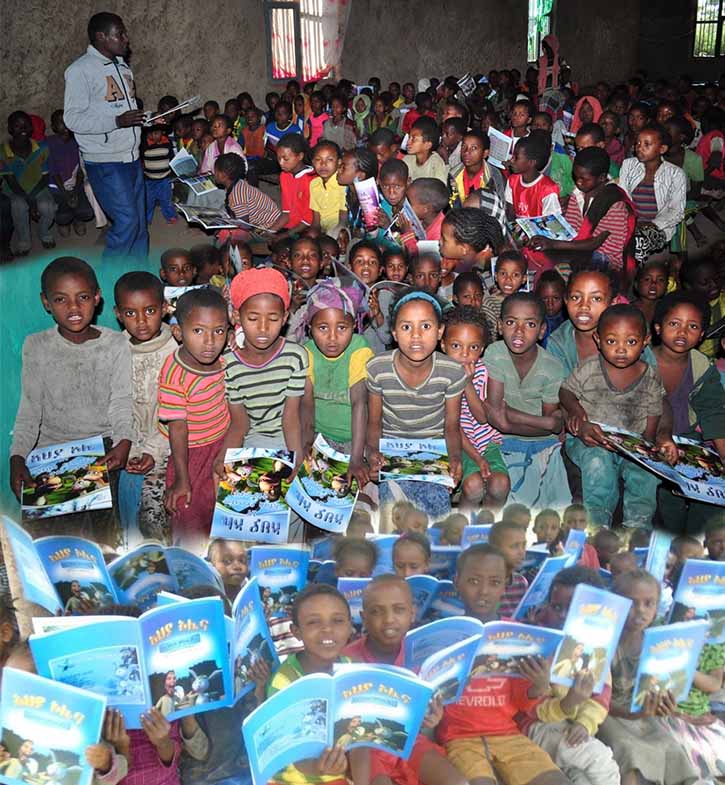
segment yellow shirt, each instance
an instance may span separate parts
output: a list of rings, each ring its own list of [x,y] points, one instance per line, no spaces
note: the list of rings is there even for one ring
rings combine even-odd
[[[324,235],[340,223],[340,212],[346,211],[346,186],[339,185],[336,174],[325,184],[319,176],[310,182],[310,207],[312,211],[319,213],[321,230]]]

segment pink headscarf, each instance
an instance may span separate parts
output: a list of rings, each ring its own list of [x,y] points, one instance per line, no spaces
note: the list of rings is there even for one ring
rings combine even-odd
[[[584,103],[589,103],[593,111],[593,117],[592,122],[597,123],[603,111],[600,102],[592,96],[587,95],[579,99],[575,107],[570,129],[570,134],[576,134],[583,124],[580,115],[580,110]]]

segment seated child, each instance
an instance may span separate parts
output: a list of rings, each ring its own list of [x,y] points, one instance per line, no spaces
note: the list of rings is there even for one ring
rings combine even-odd
[[[306,337],[307,320],[306,316],[308,291],[317,284],[321,269],[321,259],[322,255],[319,241],[315,237],[301,236],[293,242],[290,251],[290,269],[293,274],[292,279],[289,323],[286,330],[287,340],[302,343]]]
[[[573,529],[579,531],[586,531],[589,525],[589,518],[585,506],[579,503],[575,503],[568,506],[564,511],[562,518],[562,523],[560,539],[561,544],[565,543],[569,533]],[[591,543],[585,542],[578,563],[579,566],[587,567],[596,570],[600,567],[599,559],[596,551]]]
[[[471,377],[462,399],[460,416],[463,451],[462,509],[477,509],[481,507],[497,511],[503,506],[511,489],[506,466],[500,451],[501,434],[489,424],[481,403],[485,400],[488,382],[488,371],[481,357],[487,344],[487,334],[481,313],[470,306],[459,306],[446,314],[444,335],[440,346],[448,356],[460,363]]]
[[[260,160],[264,158],[267,138],[265,126],[261,123],[261,111],[255,107],[250,107],[245,114],[246,125],[242,129],[239,141],[243,144],[245,156],[250,163],[256,160]]]
[[[366,217],[359,202],[355,183],[376,178],[378,169],[375,157],[370,151],[365,148],[360,147],[353,150],[343,152],[339,169],[337,175],[338,183],[346,188],[346,209],[347,213],[345,222],[348,229],[354,235],[366,235],[371,232],[375,235],[378,231],[375,219]]]
[[[558,511],[546,507],[535,516],[533,530],[536,537],[536,545],[544,544],[549,548],[551,553],[556,553],[558,541],[560,537],[561,520]]]
[[[159,375],[158,401],[159,405],[158,415],[162,431],[169,438],[171,457],[167,464],[165,506],[171,517],[172,542],[193,549],[200,547],[208,537],[216,495],[216,485],[212,473],[212,467],[231,421],[224,380],[225,364],[221,357],[226,345],[228,330],[227,305],[220,293],[212,288],[191,290],[182,295],[177,302],[176,315],[178,323],[172,326],[172,333],[181,346],[166,358]]]
[[[301,134],[288,134],[277,143],[276,155],[281,171],[279,182],[281,195],[281,210],[286,219],[284,231],[291,235],[299,234],[309,228],[313,222],[312,211],[310,207],[310,187],[312,180],[316,178],[315,170],[306,163],[308,152],[307,144]]]
[[[707,550],[707,556],[710,560],[717,561],[725,561],[725,522],[719,521],[714,521],[706,527],[704,543]]]
[[[357,145],[357,137],[354,123],[347,116],[347,101],[345,95],[337,94],[330,100],[330,118],[323,123],[323,131],[318,144],[322,141],[330,142],[337,146],[338,152],[342,150],[353,150]]]
[[[518,571],[526,557],[526,529],[513,522],[503,520],[493,524],[489,536],[489,544],[500,552],[504,559],[506,567],[506,583],[499,604],[498,612],[500,616],[508,618],[512,617],[528,587],[528,582],[522,573]]]
[[[443,212],[448,202],[448,190],[445,184],[436,178],[420,178],[408,186],[406,194],[411,207],[421,223],[426,235],[425,240],[439,240],[441,236],[441,228],[444,218]],[[402,233],[401,241],[410,254],[416,254],[419,249],[415,235],[406,219],[401,216],[397,219]]]
[[[322,235],[319,240],[321,255],[321,273],[323,277],[333,277],[335,273],[335,267],[334,263],[339,261],[341,253],[339,243],[333,238],[327,235]]]
[[[274,109],[272,122],[267,122],[265,126],[266,141],[266,145],[268,153],[272,158],[276,157],[276,151],[279,141],[285,136],[291,134],[300,134],[301,130],[300,126],[292,121],[292,105],[287,101],[279,101],[276,105]]]
[[[618,575],[634,572],[638,569],[637,559],[634,553],[630,551],[620,551],[612,556],[610,560],[609,569],[612,579],[616,579]]]
[[[414,122],[410,131],[406,154],[404,160],[409,170],[411,183],[420,178],[434,178],[447,186],[448,178],[448,169],[444,161],[436,151],[440,137],[440,130],[435,120],[429,117],[421,117]]]
[[[679,275],[682,289],[690,294],[707,300],[710,309],[709,326],[714,325],[725,317],[725,290],[721,287],[717,264],[711,258],[701,258],[699,259],[689,259],[682,264]],[[699,346],[699,350],[708,357],[712,359],[716,357],[719,344],[718,337],[702,341]]]
[[[490,147],[490,140],[487,133],[472,130],[464,133],[461,144],[460,163],[457,167],[450,166],[449,185],[451,192],[451,207],[475,206],[486,210],[486,212],[499,220],[504,212],[505,185],[500,171],[487,163]],[[470,196],[478,196],[478,204],[466,204]],[[446,122],[457,122],[458,117]]]
[[[460,545],[465,527],[469,525],[470,521],[469,517],[461,513],[453,513],[435,526],[441,530],[440,539],[440,545],[456,546]]]
[[[221,577],[224,585],[226,595],[230,603],[233,603],[237,595],[246,582],[249,574],[248,563],[248,552],[245,543],[235,540],[216,538],[210,542],[207,554],[207,559],[217,571]]]
[[[430,566],[431,552],[431,547],[429,539],[425,534],[414,531],[404,532],[395,542],[392,551],[393,568],[396,574],[404,578],[414,575],[426,574]]]
[[[550,693],[548,667],[536,657],[521,661],[520,670],[523,678],[472,676],[459,702],[444,707],[443,718],[437,730],[437,738],[445,747],[450,761],[471,784],[490,785],[500,780],[506,785],[564,785],[568,782],[547,754],[520,732],[514,718],[517,714],[531,710],[541,697]],[[506,564],[500,552],[490,544],[476,544],[462,552],[458,559],[455,584],[466,613],[484,623],[499,618],[497,608],[503,594],[506,581]]]
[[[213,141],[205,150],[199,169],[199,175],[214,175],[216,159],[225,154],[235,154],[244,160],[244,153],[241,147],[232,135],[232,121],[227,115],[218,114],[211,121],[210,131]]]
[[[652,261],[638,267],[635,277],[634,286],[637,297],[632,301],[632,305],[642,311],[651,330],[652,324],[657,305],[666,293],[669,271],[669,265],[664,261]]]
[[[391,341],[389,321],[389,311],[392,300],[392,292],[381,290],[370,295],[368,304],[370,318],[362,333],[373,353],[378,354],[386,350]],[[349,266],[353,273],[369,287],[377,282],[382,268],[382,258],[379,247],[373,241],[365,239],[356,243],[349,253]],[[364,310],[364,304],[360,303],[358,314]]]
[[[314,147],[319,141],[323,132],[325,122],[330,119],[330,114],[326,111],[324,95],[321,92],[317,91],[310,96],[310,113],[305,122],[305,136],[310,147]]]
[[[312,227],[321,233],[336,236],[336,228],[347,220],[346,187],[338,183],[337,173],[341,160],[341,152],[339,147],[333,142],[324,139],[315,146],[312,152],[312,164],[317,177],[310,182],[310,208],[313,216]]]
[[[525,137],[529,134],[529,126],[531,121],[533,110],[530,99],[521,99],[515,101],[511,107],[510,124],[509,128],[504,130],[504,134],[517,139]]]
[[[414,287],[433,296],[437,295],[440,287],[441,271],[441,259],[436,253],[420,253],[412,258],[410,268],[410,278]]]
[[[360,509],[354,508],[346,532],[346,536],[350,538],[361,539],[365,539],[365,534],[374,534],[374,529],[372,523],[371,515],[369,511],[365,509]]]
[[[504,434],[502,452],[511,480],[511,499],[532,507],[560,507],[571,502],[558,436],[562,426],[562,417],[558,402],[559,386],[566,376],[560,362],[546,350],[537,345],[545,330],[543,302],[531,293],[517,292],[504,300],[499,327],[504,339],[489,345],[483,357],[489,373],[487,411],[491,425]]]
[[[158,395],[159,373],[166,360],[178,347],[170,327],[162,321],[164,310],[164,294],[162,282],[148,272],[129,272],[119,278],[114,286],[115,313],[130,344],[132,360],[134,434],[128,460],[119,480],[119,510],[127,544],[133,547],[145,538],[170,543],[168,520],[163,504],[169,445],[158,427]]]
[[[435,121],[437,116],[432,107],[432,97],[426,92],[421,91],[415,94],[414,105],[405,115],[402,120],[401,127],[401,135],[410,134],[412,128],[419,118],[426,117]]]
[[[576,133],[574,144],[576,152],[578,153],[585,149],[589,149],[596,147],[606,152],[606,144],[603,128],[598,124],[593,122],[591,123],[583,124]],[[616,164],[609,157],[608,173],[608,177],[615,181],[618,178],[620,170],[620,166]]]
[[[467,127],[466,121],[459,117],[449,117],[442,122],[441,127],[441,144],[438,150],[439,154],[444,160],[448,167],[449,174],[461,166],[461,154],[462,140],[466,133]]]
[[[523,256],[517,251],[504,251],[497,258],[494,278],[495,284],[492,290],[484,294],[482,309],[485,317],[489,335],[492,341],[499,338],[498,324],[500,320],[502,304],[505,298],[521,289],[527,282],[527,263]]]
[[[605,151],[616,165],[621,168],[625,155],[624,148],[619,138],[620,127],[620,123],[618,115],[611,111],[604,111],[600,117],[598,122],[602,129],[604,134],[605,146]]]
[[[480,312],[483,304],[483,284],[480,275],[473,271],[469,271],[458,275],[454,281],[452,299],[453,304],[458,307],[468,307]],[[488,340],[488,331],[486,337]]]
[[[190,286],[195,282],[196,276],[196,269],[191,258],[190,252],[185,249],[179,248],[169,248],[160,256],[160,265],[159,276],[166,285],[172,287],[185,287]]]
[[[382,179],[382,166],[389,160],[395,160],[400,155],[399,150],[400,145],[399,138],[394,131],[388,128],[378,128],[368,139],[367,148],[374,154],[378,162],[379,170],[379,178]]]
[[[507,214],[510,220],[520,217],[544,216],[563,212],[559,201],[559,186],[540,172],[545,168],[550,155],[548,136],[537,131],[519,140],[516,144],[511,164],[512,175],[507,180],[505,195]]]
[[[611,525],[612,499],[618,495],[620,479],[624,481],[624,520],[627,526],[650,527],[656,504],[656,491],[660,480],[631,461],[625,460],[608,447],[605,435],[599,426],[588,421],[590,415],[609,425],[639,434],[655,443],[668,462],[675,463],[678,455],[670,433],[662,420],[664,389],[658,372],[640,358],[649,340],[649,332],[641,311],[629,305],[615,305],[607,309],[599,320],[595,340],[600,350],[600,356],[591,358],[573,371],[561,388],[560,399],[567,415],[567,429],[577,439],[567,444],[567,453],[582,472],[584,503],[594,525]]]
[[[592,545],[596,551],[600,567],[609,571],[611,561],[613,557],[622,548],[622,543],[617,533],[605,527],[597,530],[592,540]]]
[[[373,541],[362,538],[353,538],[348,535],[337,540],[334,548],[335,574],[336,578],[370,578],[377,563],[378,554],[377,549]]]
[[[94,270],[84,260],[67,256],[55,259],[45,267],[41,276],[41,302],[54,321],[56,326],[27,336],[23,344],[21,390],[10,450],[10,484],[13,492],[20,501],[22,488],[36,487],[26,463],[29,452],[36,448],[102,435],[107,452],[103,459],[109,469],[112,486],[118,482],[118,470],[125,467],[133,438],[131,354],[128,339],[118,331],[92,325],[102,294]],[[84,537],[113,546],[117,545],[120,532],[117,517],[113,510],[93,510],[25,523],[32,536],[57,535],[72,535]],[[79,400],[79,380],[83,380],[83,397]]]
[[[441,275],[440,280],[440,284],[438,293],[440,297],[448,302],[452,302],[453,290],[453,285],[458,274],[456,271],[458,260],[445,257],[440,258]]]
[[[564,302],[566,290],[566,284],[560,273],[555,270],[545,270],[540,275],[536,283],[535,294],[544,302],[545,310],[546,331],[539,344],[546,349],[549,336],[566,320],[567,316],[564,306]]]
[[[504,242],[501,227],[497,221],[481,209],[472,208],[450,210],[441,225],[440,242],[440,251],[442,256],[459,260],[458,269],[461,273],[474,267],[484,271],[490,270],[491,259],[499,254]]]
[[[386,250],[383,254],[383,272],[386,280],[396,283],[404,283],[408,277],[409,260],[407,254],[403,248]]]
[[[189,256],[196,273],[194,280],[196,284],[209,284],[222,289],[226,281],[221,250],[210,243],[193,246],[189,252]],[[247,257],[251,266],[252,255],[251,249],[245,242],[236,246],[243,260]]]
[[[531,511],[526,505],[519,503],[510,503],[503,508],[501,519],[503,522],[512,523],[517,525],[527,531],[531,522]]]
[[[390,516],[390,520],[393,533],[403,534],[407,532],[416,532],[425,534],[428,530],[429,522],[428,514],[423,510],[417,507],[411,502],[407,500],[401,500],[392,505]]]

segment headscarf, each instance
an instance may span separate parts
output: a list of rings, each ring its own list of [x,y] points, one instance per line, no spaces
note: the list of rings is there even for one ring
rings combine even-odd
[[[580,110],[584,103],[589,103],[593,111],[593,117],[592,122],[597,123],[603,111],[600,102],[594,96],[584,96],[578,100],[574,110],[573,116],[570,129],[570,134],[576,134],[583,124],[580,117]]]
[[[307,295],[306,322],[309,325],[316,314],[323,310],[330,308],[341,310],[345,315],[351,317],[355,323],[363,301],[364,293],[357,287],[340,285],[333,279],[327,279],[318,283],[310,289]]]
[[[280,297],[287,311],[290,306],[290,294],[289,285],[284,275],[275,269],[267,268],[252,268],[241,272],[233,278],[230,287],[230,295],[232,304],[237,311],[251,297],[261,294],[271,294]]]
[[[371,98],[366,94],[361,93],[353,98],[352,103],[355,123],[358,130],[359,135],[363,135],[365,132],[365,123],[366,119],[370,113],[372,102]],[[365,106],[362,111],[358,111],[356,107],[360,100],[364,102]]]

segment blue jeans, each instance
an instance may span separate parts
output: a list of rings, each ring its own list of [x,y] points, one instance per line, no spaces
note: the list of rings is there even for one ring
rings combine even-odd
[[[176,217],[176,211],[172,203],[172,184],[170,178],[158,180],[145,179],[146,203],[146,220],[149,225],[152,221],[156,205],[158,204],[164,217],[167,221]]]
[[[103,210],[112,222],[106,238],[104,257],[129,256],[145,259],[147,257],[149,240],[146,219],[144,178],[140,161],[129,163],[112,162],[106,163],[85,162],[88,178],[94,193]]]
[[[30,210],[25,198],[13,193],[9,196],[13,223],[15,231],[16,252],[26,252],[30,250],[32,244]],[[46,188],[42,190],[36,195],[35,200],[39,214],[38,233],[42,242],[48,243],[54,241],[54,220],[57,208],[50,190]]]

